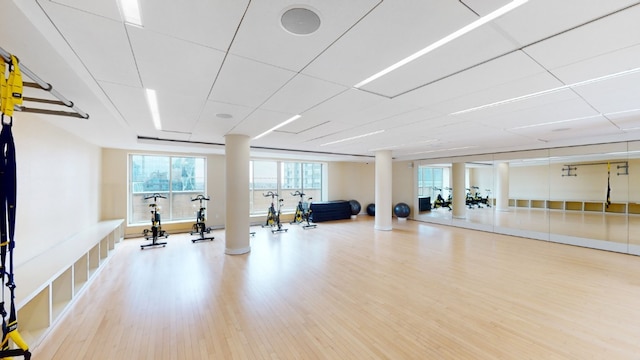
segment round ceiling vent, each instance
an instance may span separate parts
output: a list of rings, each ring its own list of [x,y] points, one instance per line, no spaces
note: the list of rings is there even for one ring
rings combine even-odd
[[[298,35],[308,35],[317,31],[321,23],[319,16],[313,11],[306,8],[296,7],[285,11],[281,17],[281,23],[284,29],[293,34]]]

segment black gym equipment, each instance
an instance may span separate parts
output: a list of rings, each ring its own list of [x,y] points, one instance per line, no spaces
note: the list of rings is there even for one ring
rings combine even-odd
[[[479,201],[473,194],[472,196],[471,189],[466,187],[466,191],[465,204],[469,209],[473,209],[475,207],[482,207],[479,205]]]
[[[433,205],[433,209],[442,208],[448,208],[450,212],[452,210],[451,205],[451,200],[445,200],[442,195],[441,193],[442,189],[438,188],[434,188],[434,190],[438,191],[438,193]]]
[[[306,222],[302,229],[307,229],[314,228],[318,225],[310,223],[311,212],[310,204],[312,197],[307,198],[308,202],[305,202],[304,199],[305,194],[299,191],[290,194],[293,196],[299,196],[300,199],[295,209],[294,218],[289,224],[301,224]]]
[[[283,204],[284,200],[279,198],[278,203],[278,208],[276,211],[274,203],[275,199],[279,195],[271,191],[266,192],[263,196],[272,198],[272,201],[268,210],[266,222],[262,227],[270,227],[272,232],[272,233],[281,232],[287,232],[288,229],[282,227],[280,219],[281,208]]]
[[[190,233],[191,235],[198,234],[201,236],[195,239],[190,240],[194,243],[200,241],[208,240],[212,241],[214,238],[213,236],[205,237],[205,233],[210,234],[211,228],[206,226],[205,221],[206,220],[205,211],[206,209],[202,201],[209,201],[211,197],[206,197],[203,195],[197,195],[196,197],[191,199],[191,201],[199,201],[199,210],[197,211],[196,222],[193,226],[193,229]]]
[[[159,211],[159,207],[157,204],[157,199],[159,198],[166,199],[167,197],[159,194],[155,193],[144,198],[146,200],[153,198],[154,202],[148,206],[151,208],[151,229],[144,229],[143,234],[146,240],[152,240],[152,242],[148,244],[144,244],[140,246],[142,250],[147,247],[161,246],[165,247],[167,243],[165,242],[158,242],[158,238],[161,237],[167,238],[169,236],[161,227],[161,217]]]
[[[17,195],[17,175],[15,145],[11,127],[13,119],[9,114],[5,114],[6,110],[4,107],[8,101],[13,106],[10,101],[5,100],[0,117],[2,128],[0,135],[0,184],[0,226],[1,230],[0,249],[0,286],[6,286],[9,293],[9,313],[5,308],[5,288],[2,289],[2,298],[0,302],[0,313],[2,317],[2,341],[0,345],[0,359],[22,356],[27,360],[31,358],[29,347],[22,337],[18,329],[17,313],[15,304],[14,257]],[[19,71],[16,59],[11,70],[12,74]],[[1,76],[5,77],[5,67],[1,66]],[[5,115],[11,120],[5,124]],[[13,348],[14,344],[18,348]]]
[[[484,198],[481,198],[480,202],[486,206],[487,207],[491,208],[492,206],[492,202],[490,199],[491,189],[485,189],[486,195]]]

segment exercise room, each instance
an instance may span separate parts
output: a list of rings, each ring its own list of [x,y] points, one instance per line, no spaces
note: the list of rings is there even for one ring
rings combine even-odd
[[[2,159],[0,166],[3,208],[1,252],[3,338],[0,359],[612,359],[636,359],[640,351],[640,188],[640,1],[458,0],[257,1],[253,0],[186,1],[110,0],[0,0],[0,54],[2,58]]]

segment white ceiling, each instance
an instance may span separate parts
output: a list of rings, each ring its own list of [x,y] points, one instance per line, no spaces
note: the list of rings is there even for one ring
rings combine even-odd
[[[354,88],[355,84],[500,7],[511,0],[162,0],[139,0],[143,28],[124,23],[116,0],[0,0],[0,47],[18,56],[23,64],[90,115],[89,120],[47,115],[37,115],[99,146],[131,149],[223,153],[226,134],[246,134],[252,138],[298,114],[301,118],[251,143],[254,155],[303,158],[368,160],[377,150],[390,149],[395,158],[408,160],[632,140],[640,140],[640,71],[596,82],[582,82],[640,67],[640,1],[618,0],[532,0],[511,12],[362,87]],[[293,36],[281,27],[280,16],[295,6],[314,10],[322,21],[317,33]],[[163,130],[155,130],[145,96],[145,87],[157,90]],[[329,144],[341,140],[376,132],[370,136]]]

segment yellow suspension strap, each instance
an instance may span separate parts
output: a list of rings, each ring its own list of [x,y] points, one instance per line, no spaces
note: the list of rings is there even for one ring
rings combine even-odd
[[[5,75],[7,68],[4,60],[0,60],[0,101],[1,99],[0,106],[0,110],[2,115],[4,117],[6,104],[8,103],[8,89],[6,75]]]
[[[17,186],[16,175],[15,146],[12,131],[12,117],[14,105],[22,103],[22,81],[17,59],[13,56],[11,57],[10,74],[6,86],[7,95],[0,118],[3,127],[0,133],[0,272],[2,282],[10,291],[10,310],[7,317],[5,306],[5,292],[2,290],[2,300],[0,304],[0,313],[2,317],[2,326],[3,336],[0,345],[0,359],[10,359],[14,356],[23,356],[25,360],[29,360],[31,356],[28,346],[18,331],[18,325],[15,304],[15,288],[13,268],[13,256],[16,214]],[[6,124],[4,119],[5,115],[11,119]],[[12,348],[11,343],[15,344],[19,348]],[[9,255],[7,268],[7,254]],[[2,72],[2,77],[6,76]]]

